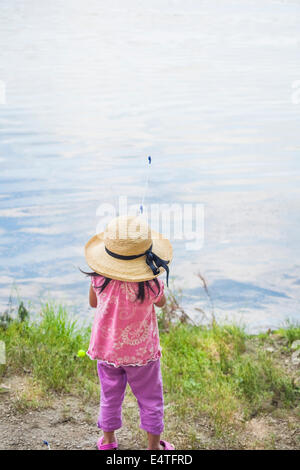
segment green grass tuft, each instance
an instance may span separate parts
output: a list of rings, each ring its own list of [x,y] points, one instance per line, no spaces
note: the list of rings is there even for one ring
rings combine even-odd
[[[0,330],[0,339],[5,340],[7,361],[5,369],[21,375],[25,370],[30,372],[35,379],[41,383],[45,390],[51,390],[57,392],[73,392],[88,395],[95,393],[97,376],[94,362],[87,357],[77,358],[78,349],[87,349],[89,340],[89,328],[81,329],[77,327],[76,322],[69,319],[64,308],[60,307],[57,308],[53,305],[48,303],[43,306],[40,321],[30,322],[27,317],[22,321],[11,321],[5,329]]]
[[[285,325],[284,327],[277,330],[277,333],[286,338],[289,346],[296,340],[300,340],[300,323],[293,323],[288,320],[287,320]]]

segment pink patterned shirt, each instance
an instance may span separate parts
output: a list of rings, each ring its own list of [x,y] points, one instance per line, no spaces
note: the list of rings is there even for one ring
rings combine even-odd
[[[92,285],[97,297],[97,307],[93,323],[89,347],[87,353],[90,358],[104,361],[117,367],[123,365],[134,365],[141,366],[150,361],[158,359],[161,355],[158,327],[154,304],[160,300],[164,292],[164,282],[158,279],[160,290],[159,295],[154,280],[150,281],[153,292],[145,287],[145,299],[143,303],[136,299],[138,288],[138,284],[134,282],[127,282],[115,280],[111,280],[100,295],[96,287],[101,286],[104,281],[102,276],[92,277]]]

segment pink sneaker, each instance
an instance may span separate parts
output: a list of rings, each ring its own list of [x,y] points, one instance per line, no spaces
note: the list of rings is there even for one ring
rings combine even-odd
[[[112,443],[106,444],[102,444],[104,437],[103,435],[99,440],[98,439],[97,446],[98,450],[111,450],[116,449],[118,448],[118,444],[117,441],[116,441]]]
[[[162,440],[160,442],[160,446],[161,444],[164,448],[164,450],[175,450],[175,447],[173,445],[166,441]]]
[[[166,441],[162,440],[160,440],[160,445],[161,445],[165,448],[162,450],[175,450],[175,447],[173,445]],[[150,450],[149,448],[146,450]]]

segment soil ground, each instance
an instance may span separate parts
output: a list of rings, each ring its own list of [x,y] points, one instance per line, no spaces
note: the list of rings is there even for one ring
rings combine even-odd
[[[96,450],[96,443],[101,433],[96,424],[99,407],[98,401],[84,403],[77,397],[70,395],[55,395],[47,406],[36,409],[20,409],[19,397],[26,385],[27,376],[19,377],[9,377],[2,381],[3,391],[0,396],[0,449],[19,450],[48,450],[42,440],[47,440],[53,450],[64,450],[77,449]],[[243,425],[237,436],[231,436],[216,438],[206,418],[201,416],[195,423],[195,433],[192,442],[183,433],[178,432],[179,426],[172,411],[169,407],[166,411],[166,439],[173,443],[179,449],[299,449],[299,420],[292,410],[278,409],[273,409],[252,418]],[[146,449],[147,443],[145,433],[139,429],[139,418],[137,405],[134,397],[128,389],[123,406],[123,427],[117,433],[119,449]]]

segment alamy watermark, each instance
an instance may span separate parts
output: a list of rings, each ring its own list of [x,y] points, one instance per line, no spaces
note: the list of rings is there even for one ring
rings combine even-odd
[[[2,105],[6,104],[6,85],[4,81],[0,80],[0,105]]]
[[[294,80],[291,85],[294,90],[291,96],[292,105],[293,104],[300,104],[300,80]]]
[[[5,345],[4,341],[0,341],[0,365],[2,364],[6,364],[6,358],[5,349]]]
[[[120,196],[118,202],[118,207],[109,203],[101,203],[97,209],[96,214],[99,219],[96,229],[96,233],[103,232],[107,224],[113,219],[120,216],[138,216],[144,218],[154,232],[161,233],[172,241],[185,241],[185,247],[187,251],[199,250],[203,247],[204,239],[204,204],[197,203],[195,204],[187,203],[181,204],[177,203],[169,204],[164,203],[160,204],[152,204],[142,207],[136,204],[128,205],[127,196]],[[126,233],[121,236],[127,237]],[[155,234],[151,237],[155,239]]]

